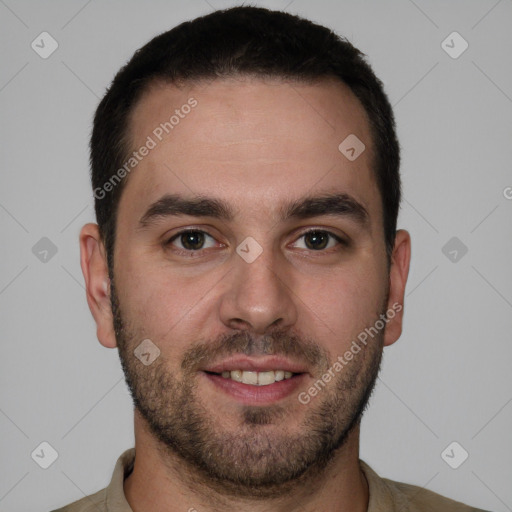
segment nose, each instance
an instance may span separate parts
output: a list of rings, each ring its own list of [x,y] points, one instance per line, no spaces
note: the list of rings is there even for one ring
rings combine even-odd
[[[255,260],[249,263],[237,254],[233,255],[234,259],[233,268],[226,276],[227,281],[225,291],[221,297],[220,312],[221,321],[229,328],[234,329],[250,330],[256,334],[264,334],[271,328],[286,328],[295,324],[297,320],[296,298],[293,293],[293,288],[291,268],[287,267],[284,261],[279,261],[279,255],[275,256],[270,249],[265,249]]]

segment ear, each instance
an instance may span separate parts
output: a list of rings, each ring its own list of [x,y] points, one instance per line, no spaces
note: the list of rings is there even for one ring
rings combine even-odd
[[[108,348],[116,348],[116,343],[110,299],[110,282],[105,248],[97,224],[89,223],[82,227],[80,234],[80,238],[81,266],[85,281],[87,301],[91,312],[97,325],[97,335],[98,339],[102,345]]]
[[[404,230],[397,230],[395,238],[395,242],[391,260],[389,280],[389,295],[387,308],[388,314],[388,321],[385,329],[384,346],[388,346],[397,341],[402,332],[402,328],[405,290],[409,269],[411,253],[411,242],[409,233]]]

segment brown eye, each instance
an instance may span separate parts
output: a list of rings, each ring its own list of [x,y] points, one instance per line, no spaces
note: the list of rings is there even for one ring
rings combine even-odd
[[[304,239],[304,247],[298,247],[314,251],[322,251],[326,249],[330,249],[334,247],[338,244],[346,245],[343,239],[332,233],[326,230],[314,229],[315,230],[310,230],[302,234],[299,239]]]
[[[182,231],[173,236],[166,244],[166,246],[171,245],[176,245],[177,249],[188,251],[198,251],[205,248],[205,242],[207,238],[214,240],[210,235],[203,231],[199,230],[185,230],[187,231]],[[215,244],[208,246],[211,247]]]
[[[327,233],[319,231],[310,231],[304,235],[305,237],[306,246],[310,249],[314,250],[318,250],[325,249],[329,241],[329,236]]]

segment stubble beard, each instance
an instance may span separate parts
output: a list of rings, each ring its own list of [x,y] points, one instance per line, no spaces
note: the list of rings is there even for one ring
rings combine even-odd
[[[244,406],[240,407],[239,429],[222,430],[198,395],[197,388],[197,366],[199,362],[234,353],[255,354],[277,354],[292,356],[308,362],[315,371],[315,381],[322,376],[331,365],[327,353],[314,343],[283,332],[275,332],[257,340],[246,331],[236,333],[224,338],[194,345],[186,353],[181,365],[183,377],[178,379],[171,372],[167,361],[162,353],[150,366],[144,366],[134,355],[133,351],[140,341],[122,313],[113,280],[111,284],[111,299],[120,360],[135,407],[158,443],[172,459],[180,460],[186,473],[202,480],[203,484],[225,495],[250,498],[275,498],[292,491],[307,482],[320,478],[353,431],[358,427],[371,395],[380,369],[384,330],[374,337],[336,376],[305,408],[304,419],[291,435],[289,431],[279,432],[279,425],[287,426],[287,408],[281,405],[261,406]]]

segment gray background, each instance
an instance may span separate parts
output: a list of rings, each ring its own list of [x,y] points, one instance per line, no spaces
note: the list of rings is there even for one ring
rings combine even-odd
[[[401,340],[385,350],[383,369],[362,426],[361,457],[384,477],[416,484],[482,508],[503,512],[512,510],[512,379],[511,375],[512,289],[512,172],[512,1],[329,1],[277,0],[253,4],[288,10],[325,24],[345,36],[366,53],[394,105],[403,155],[404,202],[398,224],[412,232],[413,256],[406,300],[405,329]],[[119,453],[133,445],[132,408],[115,350],[100,347],[86,302],[79,262],[78,233],[83,223],[94,220],[88,174],[87,146],[94,109],[116,71],[146,40],[186,19],[237,3],[232,1],[27,1],[0,0],[1,75],[0,79],[1,151],[0,219],[2,234],[0,281],[1,362],[0,431],[0,511],[48,511],[106,486]],[[58,451],[58,459],[45,471],[30,456],[43,440]],[[30,45],[45,30],[60,44],[50,58],[42,59]],[[440,454],[455,440],[470,454],[458,469],[452,469]],[[440,45],[454,30],[460,33],[470,47],[455,60]],[[46,236],[58,251],[44,256],[32,247]],[[443,248],[452,237],[458,237],[454,247]],[[460,455],[459,447],[450,454],[455,461]],[[469,249],[463,256],[461,242]]]

